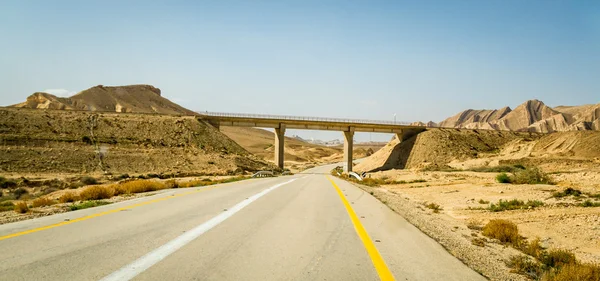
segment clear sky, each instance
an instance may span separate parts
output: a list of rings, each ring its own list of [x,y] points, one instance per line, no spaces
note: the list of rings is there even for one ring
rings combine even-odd
[[[395,112],[401,121],[439,121],[467,108],[486,108],[515,107],[526,100],[536,98],[551,106],[600,103],[600,1],[511,0],[369,1],[59,1],[5,1],[0,1],[0,106],[21,102],[35,91],[46,91],[66,95],[100,84],[107,85],[150,84],[160,88],[164,96],[192,110],[198,110],[392,120]],[[340,138],[340,133],[293,132],[305,137]],[[363,134],[360,138],[368,140],[371,136]]]

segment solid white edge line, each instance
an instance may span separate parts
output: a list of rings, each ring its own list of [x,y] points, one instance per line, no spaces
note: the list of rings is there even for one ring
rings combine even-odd
[[[284,185],[293,182],[299,178],[295,178],[285,182],[275,185],[260,192],[242,201],[226,211],[199,225],[138,259],[103,278],[101,281],[126,280],[130,280],[154,265],[184,246],[200,236],[204,233],[218,225],[242,209],[261,197],[274,190]]]

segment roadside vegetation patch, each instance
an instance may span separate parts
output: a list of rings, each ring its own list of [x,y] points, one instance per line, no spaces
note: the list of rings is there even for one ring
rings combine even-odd
[[[11,179],[7,179],[4,177],[0,176],[0,188],[4,189],[9,188],[13,188],[17,186],[18,185],[16,181]]]
[[[9,211],[11,211],[15,209],[15,206],[13,202],[9,201],[5,201],[0,203],[0,212]]]
[[[14,205],[14,210],[15,212],[23,214],[29,212],[29,208],[26,202],[22,201]]]
[[[579,204],[578,205],[578,206],[585,207],[600,207],[600,202],[594,202],[588,199],[588,200],[585,201]]]
[[[59,202],[62,203],[69,203],[74,202],[80,200],[80,197],[74,192],[70,191],[65,193],[59,197]]]
[[[545,173],[536,167],[528,167],[524,169],[516,168],[516,170],[510,171],[503,171],[496,176],[496,181],[500,183],[525,184],[554,184],[554,182],[550,179],[549,175]],[[507,174],[511,173],[512,175]]]
[[[557,192],[553,193],[552,197],[557,198],[561,198],[569,196],[578,197],[580,197],[582,194],[583,193],[579,190],[569,187],[564,190],[560,192]]]
[[[600,280],[600,266],[596,264],[590,264],[580,263],[572,252],[564,249],[558,249],[546,250],[542,246],[538,237],[530,242],[519,234],[517,225],[507,220],[496,219],[491,221],[483,227],[482,234],[490,238],[496,239],[502,243],[510,245],[514,248],[522,252],[523,254],[511,257],[507,264],[515,272],[523,275],[533,280],[555,281],[580,280]],[[476,245],[480,242],[471,241]]]
[[[508,174],[504,173],[503,173],[496,175],[496,181],[500,183],[511,183],[511,178]]]
[[[46,197],[42,197],[35,199],[32,203],[32,207],[36,208],[37,207],[41,207],[50,206],[56,204],[56,201],[50,199]]]
[[[482,234],[490,238],[496,239],[503,243],[510,244],[518,247],[521,240],[521,238],[518,232],[518,228],[516,224],[507,220],[498,219],[494,219],[487,223],[482,229]]]
[[[88,201],[85,201],[81,203],[77,204],[74,204],[68,207],[72,211],[90,208],[99,206],[111,204],[110,202],[99,200],[92,200]]]
[[[434,213],[438,213],[442,210],[443,210],[440,205],[439,205],[435,203],[426,203],[424,204],[426,208],[431,209]]]
[[[517,199],[509,200],[504,200],[500,199],[497,203],[491,203],[488,209],[493,212],[497,212],[510,210],[525,209],[530,209],[542,206],[545,204],[541,201],[537,200],[529,200],[526,202]]]

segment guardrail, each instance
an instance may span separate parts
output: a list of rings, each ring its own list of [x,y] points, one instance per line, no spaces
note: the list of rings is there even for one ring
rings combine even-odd
[[[363,124],[386,125],[410,125],[410,122],[394,121],[376,120],[354,119],[332,118],[313,117],[299,116],[277,115],[252,114],[238,113],[210,112],[197,112],[198,114],[211,117],[221,117],[244,118],[252,118],[269,119],[278,120],[301,121],[309,121],[332,122],[354,124]]]

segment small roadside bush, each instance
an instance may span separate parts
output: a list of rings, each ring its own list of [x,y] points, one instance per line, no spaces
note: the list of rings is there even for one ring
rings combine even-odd
[[[28,192],[26,189],[22,188],[19,188],[17,189],[12,192],[17,200],[18,199],[19,199],[25,195],[29,193]]]
[[[543,247],[541,245],[540,240],[541,239],[537,238],[528,243],[526,242],[522,243],[521,248],[520,250],[524,253],[533,257],[539,260],[540,259],[545,255],[545,251]]]
[[[7,179],[4,177],[0,177],[0,188],[4,189],[9,188],[13,188],[17,186],[17,182],[15,180]]]
[[[498,219],[494,219],[487,223],[482,229],[482,234],[487,237],[491,238],[496,239],[503,243],[506,243],[518,246],[521,240],[521,238],[518,232],[518,228],[516,224],[507,220]]]
[[[80,182],[86,185],[93,185],[98,184],[98,182],[95,178],[87,176],[85,176],[80,179]]]
[[[496,204],[492,203],[488,209],[493,212],[497,212],[511,210],[523,209],[534,208],[539,207],[545,204],[541,201],[537,200],[529,201],[525,202],[517,199],[509,200],[504,200],[500,199]]]
[[[546,266],[550,268],[559,268],[566,265],[572,264],[576,264],[577,262],[576,258],[574,254],[566,250],[559,249],[555,249],[548,252],[541,258],[541,262]]]
[[[511,183],[511,178],[505,173],[500,173],[502,174],[498,174],[496,177],[497,182],[502,183]]]
[[[516,172],[513,179],[512,178],[512,183],[517,184],[553,184],[553,183],[547,174],[543,172],[537,167],[530,167],[524,170],[520,170]]]
[[[582,194],[583,193],[579,190],[568,187],[568,188],[564,190],[561,192],[556,192],[551,195],[555,198],[561,198],[569,196],[580,197]]]
[[[434,213],[439,213],[442,208],[441,209],[440,205],[433,203],[429,203],[424,206],[432,210],[433,210]]]
[[[14,203],[13,203],[9,201],[5,201],[0,203],[0,212],[9,211],[14,210],[15,208]]]
[[[60,197],[59,198],[59,202],[62,203],[69,203],[73,202],[78,201],[80,200],[79,196],[74,192],[66,192]]]
[[[592,202],[592,201],[588,199],[589,200],[584,201],[584,202],[579,204],[579,206],[584,207],[600,207],[600,202]]]
[[[485,199],[481,199],[477,202],[480,204],[489,204],[489,201],[483,200]]]
[[[29,208],[26,202],[22,201],[14,205],[14,210],[15,212],[23,214],[29,212]]]
[[[165,182],[165,184],[167,189],[175,188],[179,188],[179,183],[175,180],[169,180]]]
[[[544,275],[542,279],[544,281],[581,281],[585,280],[596,281],[600,280],[600,266],[593,264],[568,264],[563,266],[559,269],[555,271],[551,271]]]
[[[135,180],[117,184],[109,186],[113,189],[114,195],[129,194],[146,192],[159,190],[167,188],[166,184],[159,181],[151,180]],[[104,199],[103,197],[98,199]]]
[[[37,207],[41,207],[54,205],[56,202],[46,197],[42,197],[35,199],[32,203],[32,207],[36,208]]]
[[[114,196],[115,190],[110,186],[90,186],[81,191],[79,196],[81,200],[93,200],[108,199]]]
[[[543,269],[541,265],[536,261],[524,255],[518,255],[510,258],[510,259],[507,265],[512,268],[514,272],[524,275],[528,276],[529,278],[537,280],[543,273]]]

